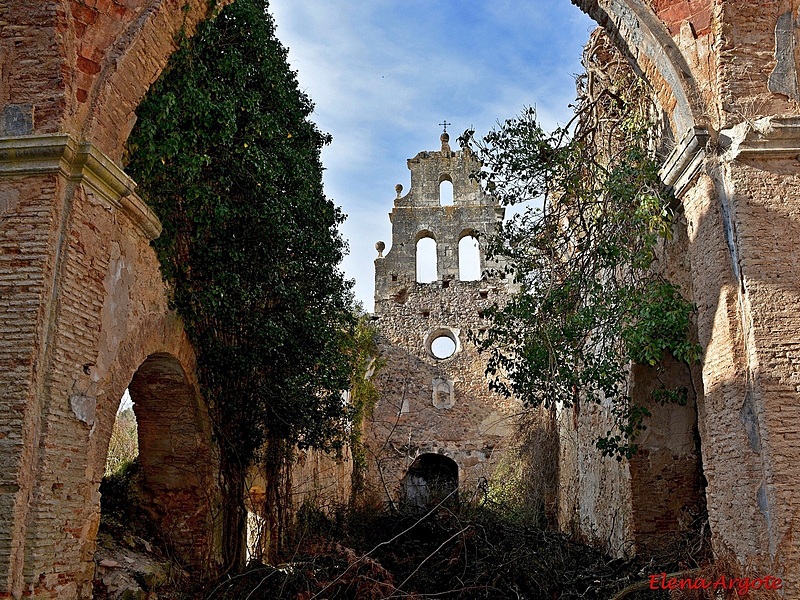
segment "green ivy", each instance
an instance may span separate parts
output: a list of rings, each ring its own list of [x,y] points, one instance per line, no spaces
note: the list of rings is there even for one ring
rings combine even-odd
[[[268,462],[266,471],[278,474],[280,465],[289,464],[293,447],[340,448],[350,437],[350,409],[342,403],[341,391],[349,386],[356,356],[353,338],[356,322],[350,285],[338,268],[347,248],[337,229],[345,215],[323,194],[320,150],[331,140],[308,119],[313,107],[287,64],[287,51],[277,40],[266,0],[238,0],[201,25],[193,38],[181,37],[179,48],[138,109],[136,126],[128,142],[128,172],[139,182],[139,191],[163,222],[163,233],[154,243],[176,309],[197,353],[199,381],[210,411],[220,451],[228,503],[233,506],[227,535],[234,545],[243,522],[242,488],[245,471],[254,461]],[[242,562],[233,545],[225,558],[228,563]],[[276,487],[274,501],[289,502]]]
[[[379,398],[379,392],[373,381],[374,374],[385,365],[384,359],[378,357],[378,348],[376,340],[377,331],[368,315],[362,314],[358,322],[353,339],[355,361],[350,384],[350,400],[352,425],[349,442],[352,454],[353,466],[352,484],[353,501],[364,488],[364,474],[367,468],[367,460],[365,447],[363,443],[363,431],[364,419],[371,417],[375,406]]]

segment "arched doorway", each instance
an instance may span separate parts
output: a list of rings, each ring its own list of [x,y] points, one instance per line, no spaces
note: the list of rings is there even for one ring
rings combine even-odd
[[[164,556],[200,580],[215,574],[218,563],[219,529],[217,521],[220,507],[217,483],[217,465],[209,420],[204,403],[180,359],[168,352],[152,353],[140,363],[120,401],[110,400],[98,415],[100,437],[93,470],[102,476],[101,455],[105,457],[105,474],[100,485],[100,516],[94,558],[95,565],[94,590],[101,598],[128,579],[141,585],[142,593],[155,593],[156,589],[147,586],[163,584],[158,578],[137,580],[119,557],[138,554],[141,564],[164,564]]]
[[[129,388],[138,427],[139,461],[143,495],[142,506],[158,528],[161,540],[184,564],[203,567],[211,562],[213,521],[215,497],[214,457],[212,453],[210,424],[198,392],[190,383],[179,361],[171,354],[157,353],[149,356],[136,371]]]
[[[443,501],[457,501],[458,475],[458,466],[452,459],[440,454],[427,453],[419,456],[409,468],[403,482],[403,501],[405,505],[414,508],[423,508],[434,505]]]

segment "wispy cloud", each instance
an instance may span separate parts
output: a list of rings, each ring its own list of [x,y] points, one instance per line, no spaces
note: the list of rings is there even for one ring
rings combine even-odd
[[[568,103],[574,98],[573,75],[580,70],[579,58],[592,23],[566,0],[438,0],[271,0],[271,9],[278,26],[278,36],[290,49],[289,58],[303,89],[316,103],[314,118],[321,129],[333,134],[334,143],[323,151],[326,193],[337,201],[350,216],[342,231],[350,240],[351,254],[343,265],[348,276],[356,278],[356,294],[372,308],[374,244],[379,238],[390,243],[390,227],[386,214],[391,210],[396,182],[408,187],[407,159],[421,150],[437,148],[442,118],[452,122],[454,135],[473,125],[479,133],[488,131],[497,121],[516,115],[525,105],[535,105],[543,123],[550,128],[569,119]]]

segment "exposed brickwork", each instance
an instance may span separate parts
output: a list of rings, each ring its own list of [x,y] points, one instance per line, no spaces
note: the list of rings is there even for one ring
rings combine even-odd
[[[650,4],[658,17],[667,27],[671,34],[675,35],[679,33],[682,23],[687,22],[691,24],[694,34],[698,36],[705,35],[711,32],[711,24],[713,4],[712,0],[651,0]]]
[[[646,406],[652,415],[646,420],[647,429],[638,438],[639,451],[629,462],[631,493],[632,529],[637,551],[646,552],[675,541],[673,534],[681,534],[701,530],[706,509],[704,484],[699,443],[696,399],[690,368],[668,357],[657,368],[635,365],[631,373],[631,395],[634,400]],[[652,390],[659,386],[661,381],[667,381],[671,386],[686,388],[689,400],[685,406],[671,404],[661,405],[650,398]]]
[[[4,154],[0,184],[0,295],[10,300],[0,307],[0,514],[0,596],[30,594],[43,598],[91,598],[94,542],[99,516],[99,484],[111,427],[121,395],[149,354],[169,353],[187,376],[185,400],[172,405],[195,413],[183,422],[195,445],[211,438],[198,407],[192,352],[176,319],[171,317],[155,256],[148,242],[153,220],[123,196],[131,190],[124,177],[104,181],[106,167],[95,163],[94,183],[59,175],[50,150],[35,147],[32,154]],[[0,136],[63,132],[82,137],[119,157],[133,120],[133,111],[174,50],[174,35],[184,23],[189,33],[207,10],[207,2],[92,0],[81,2],[3,2],[0,6],[0,109]],[[200,495],[173,481],[168,494],[153,497],[169,511],[161,516],[163,528],[198,538],[183,546],[186,558],[213,561],[215,543],[208,524],[208,504],[199,505]],[[162,462],[144,427],[144,440],[154,461]],[[74,145],[63,148],[68,174],[74,157]],[[169,432],[172,443],[189,436],[187,430]],[[207,460],[199,470],[209,475],[214,463]],[[203,499],[214,498],[213,486],[205,486]],[[147,225],[131,222],[138,214],[149,220]],[[208,455],[196,452],[193,462]]]
[[[766,115],[797,114],[798,105],[781,94],[770,93],[766,84],[775,64],[775,30],[778,18],[783,12],[792,10],[789,2],[726,2],[721,4],[720,24],[717,42],[719,48],[718,73],[709,75],[718,77],[721,85],[719,101],[723,115],[722,128]],[[793,13],[796,19],[797,11],[795,6]]]
[[[50,248],[56,247],[60,212],[51,199],[63,193],[63,183],[56,178],[28,177],[2,181],[2,195],[5,201],[0,234],[0,296],[8,300],[0,310],[0,405],[0,471],[2,475],[0,525],[0,557],[0,590],[7,589],[12,570],[20,562],[24,544],[26,506],[34,484],[31,475],[35,471],[35,452],[38,445],[41,414],[41,396],[36,393],[43,379],[42,369],[37,368],[43,359],[39,334],[48,311],[55,258]]]
[[[49,304],[50,313],[41,325],[44,332],[43,351],[35,359],[49,366],[40,383],[31,386],[35,398],[30,407],[41,412],[31,417],[40,420],[30,426],[31,435],[40,435],[44,442],[33,448],[36,480],[24,481],[30,474],[21,471],[20,491],[26,491],[28,501],[18,492],[14,528],[22,534],[16,541],[19,554],[11,554],[10,577],[25,590],[38,582],[37,597],[90,597],[93,572],[94,539],[99,518],[99,488],[111,426],[120,398],[140,364],[153,352],[170,353],[182,370],[193,372],[193,354],[176,320],[170,317],[155,255],[144,235],[131,230],[130,222],[90,190],[69,184],[65,186],[67,235],[53,241],[60,264],[59,284]],[[194,465],[194,472],[209,472],[211,462],[197,451],[197,444],[210,439],[210,430],[197,411],[197,388],[187,381],[183,397],[174,390],[150,401],[136,402],[142,425],[142,456],[156,460],[158,473],[169,473],[165,452],[174,460],[182,439],[193,445],[191,454],[181,466]],[[188,497],[179,497],[185,485],[173,481],[167,492],[154,491],[154,501],[171,512],[162,515],[165,530],[172,528],[176,513],[185,521],[207,507],[203,503],[214,494],[207,481]],[[147,425],[155,418],[168,417],[164,409],[182,413],[169,427],[187,428],[165,433]],[[193,529],[195,534],[205,536],[200,545],[209,543],[207,522]],[[183,543],[192,524],[180,527]],[[159,451],[157,444],[169,444]]]
[[[800,348],[796,342],[800,285],[797,262],[800,127],[789,120],[779,128],[758,118],[797,115],[796,1],[683,0],[573,0],[603,26],[648,79],[671,122],[676,144],[707,128],[710,148],[688,144],[674,160],[688,236],[682,256],[670,255],[671,275],[686,284],[698,306],[697,333],[705,354],[694,384],[710,525],[716,547],[730,549],[743,562],[755,558],[785,577],[791,598],[800,585],[799,545],[792,537],[798,512],[798,408]],[[4,154],[0,164],[0,452],[0,597],[88,598],[98,513],[97,486],[116,404],[139,368],[153,353],[169,354],[186,377],[183,397],[198,432],[206,431],[202,412],[189,402],[194,388],[192,351],[168,306],[148,236],[154,225],[136,221],[137,204],[124,208],[129,188],[123,176],[83,178],[83,170],[66,151],[59,167],[40,168],[48,161]],[[174,49],[174,34],[185,23],[189,32],[206,13],[206,2],[169,0],[96,0],[53,2],[0,2],[0,136],[65,133],[92,144],[118,162],[138,104]],[[484,391],[466,394],[466,387],[478,386],[479,363],[467,359],[472,349],[460,333],[461,350],[448,362],[431,360],[420,337],[399,333],[409,328],[479,326],[476,308],[502,290],[467,282],[424,284],[392,279],[387,269],[388,287],[378,297],[389,362],[403,367],[382,372],[387,411],[378,420],[402,419],[404,438],[388,445],[400,474],[415,452],[450,452],[463,472],[479,472],[504,438],[499,416],[511,407]],[[603,428],[606,416],[600,408],[563,414],[561,483],[569,501],[560,505],[561,522],[589,538],[613,544],[680,525],[683,507],[694,502],[696,467],[691,450],[647,448],[638,462],[613,468],[599,463],[581,428]],[[451,408],[433,408],[433,377],[456,383]],[[650,501],[676,489],[688,490],[679,507]],[[453,274],[453,253],[439,258],[441,273]],[[189,532],[199,520],[188,519],[176,527]],[[419,425],[438,422],[442,433]],[[652,481],[665,488],[654,495]],[[681,419],[684,434],[693,425]],[[175,506],[188,506],[186,494]]]
[[[671,180],[679,185],[689,239],[682,260],[672,255],[668,261],[683,264],[684,274],[673,268],[698,306],[697,333],[705,352],[699,374],[693,375],[697,392],[697,413],[703,472],[707,480],[706,498],[714,544],[719,551],[732,551],[743,563],[754,561],[767,571],[777,572],[787,579],[788,597],[795,597],[800,585],[799,544],[793,538],[799,506],[797,502],[798,446],[793,408],[798,405],[796,370],[799,355],[796,343],[798,290],[796,246],[798,209],[796,205],[800,139],[797,116],[796,2],[713,2],[708,32],[695,19],[706,20],[705,7],[691,2],[653,2],[653,13],[643,15],[630,1],[576,1],[620,39],[649,81],[675,124],[681,119],[695,130],[684,139],[674,125],[680,144],[671,160]],[[651,507],[631,498],[632,540],[638,529],[669,526]],[[704,150],[693,135],[707,127],[712,145]],[[691,469],[675,471],[667,460],[660,463],[678,483]],[[701,98],[682,106],[663,93],[662,83],[669,85],[673,98]],[[687,77],[669,80],[674,67],[684,70]],[[613,517],[609,511],[598,515],[596,523],[606,523]],[[637,37],[636,21],[649,33]],[[633,484],[636,476],[632,463],[630,476]]]
[[[32,130],[20,133],[69,133],[77,138],[88,139],[117,161],[135,120],[134,111],[149,87],[158,76],[175,47],[175,37],[183,26],[190,35],[198,22],[207,15],[208,3],[204,0],[71,0],[67,2],[4,2],[0,7],[0,65],[3,74],[2,104],[24,107],[32,116]]]

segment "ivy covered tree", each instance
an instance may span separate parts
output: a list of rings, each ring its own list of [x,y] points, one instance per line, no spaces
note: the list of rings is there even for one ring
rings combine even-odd
[[[253,463],[265,469],[270,526],[277,531],[287,504],[288,469],[294,447],[339,448],[349,437],[349,414],[340,394],[349,387],[355,352],[353,334],[355,323],[351,286],[338,267],[347,247],[337,229],[345,217],[323,193],[320,149],[331,140],[308,119],[313,107],[287,64],[287,50],[278,42],[266,0],[237,0],[200,26],[194,37],[180,39],[180,47],[139,108],[137,124],[128,141],[129,171],[138,182],[140,193],[161,219],[164,233],[154,242],[175,307],[197,352],[199,381],[210,411],[220,454],[225,498],[224,559],[228,567],[241,565],[245,473]]]
[[[518,117],[506,121],[479,141],[468,131],[460,140],[471,147],[483,164],[479,177],[498,200],[507,205],[522,203],[528,207],[505,224],[489,248],[489,255],[500,257],[520,288],[508,303],[489,311],[490,326],[478,339],[479,347],[489,354],[488,371],[493,389],[516,396],[531,406],[571,405],[582,402],[608,402],[615,426],[596,442],[604,454],[629,457],[637,451],[635,440],[649,411],[628,396],[628,375],[631,362],[657,367],[667,353],[689,364],[699,359],[700,347],[690,338],[690,323],[695,307],[682,296],[679,288],[665,279],[658,265],[659,253],[671,236],[675,218],[673,193],[660,181],[655,145],[652,94],[602,34],[594,34],[583,58],[588,73],[578,80],[579,97],[573,121],[549,134],[538,123],[534,109],[527,109]],[[687,389],[676,389],[665,380],[653,394],[658,402],[686,402]]]

